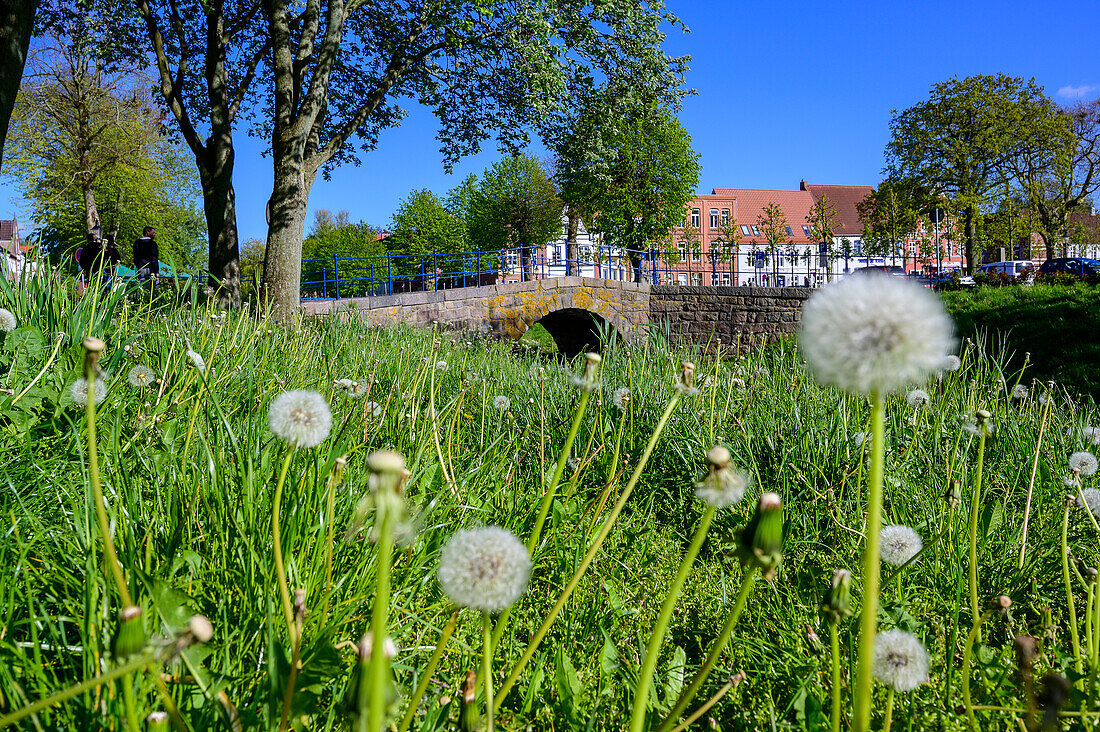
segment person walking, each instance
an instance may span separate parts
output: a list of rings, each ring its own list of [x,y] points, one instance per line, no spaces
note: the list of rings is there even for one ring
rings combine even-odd
[[[159,253],[155,238],[156,232],[154,228],[146,226],[143,230],[143,236],[135,240],[133,247],[134,264],[139,281],[142,281],[159,276]]]

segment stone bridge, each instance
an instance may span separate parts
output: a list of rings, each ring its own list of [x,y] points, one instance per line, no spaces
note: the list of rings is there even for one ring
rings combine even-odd
[[[380,296],[302,302],[303,312],[314,315],[338,313],[378,325],[399,322],[426,325],[436,323],[516,339],[537,322],[546,328],[562,352],[571,355],[599,348],[601,335],[613,332],[629,343],[642,338],[652,325],[667,333],[674,344],[696,344],[713,349],[719,339],[726,348],[747,349],[797,331],[801,306],[813,291],[801,288],[775,288],[655,285],[589,278],[565,277],[515,283]]]

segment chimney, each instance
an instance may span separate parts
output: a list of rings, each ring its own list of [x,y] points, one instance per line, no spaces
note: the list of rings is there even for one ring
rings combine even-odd
[[[803,178],[800,183],[800,190],[804,191],[807,190],[807,185],[805,180]]]

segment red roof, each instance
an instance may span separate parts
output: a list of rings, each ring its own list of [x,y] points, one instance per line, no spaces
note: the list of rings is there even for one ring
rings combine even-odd
[[[795,243],[812,243],[802,228],[814,203],[813,197],[809,191],[798,190],[744,189],[734,188],[715,188],[711,195],[727,197],[735,199],[735,214],[737,225],[756,225],[766,206],[772,202],[779,205],[792,232],[791,240]],[[754,239],[758,242],[764,242],[763,236],[743,235],[742,242],[747,243]]]
[[[858,214],[856,205],[873,192],[873,187],[864,185],[831,185],[809,184],[803,181],[800,188],[810,192],[816,202],[825,196],[836,209],[836,219],[837,225],[835,234],[840,236],[862,234],[863,226]]]

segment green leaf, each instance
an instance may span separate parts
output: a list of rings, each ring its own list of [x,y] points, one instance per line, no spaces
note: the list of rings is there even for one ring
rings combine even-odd
[[[671,704],[679,695],[683,687],[685,669],[686,665],[686,653],[681,646],[676,646],[673,650],[672,656],[670,660],[667,673],[666,692],[665,696],[666,702]]]

